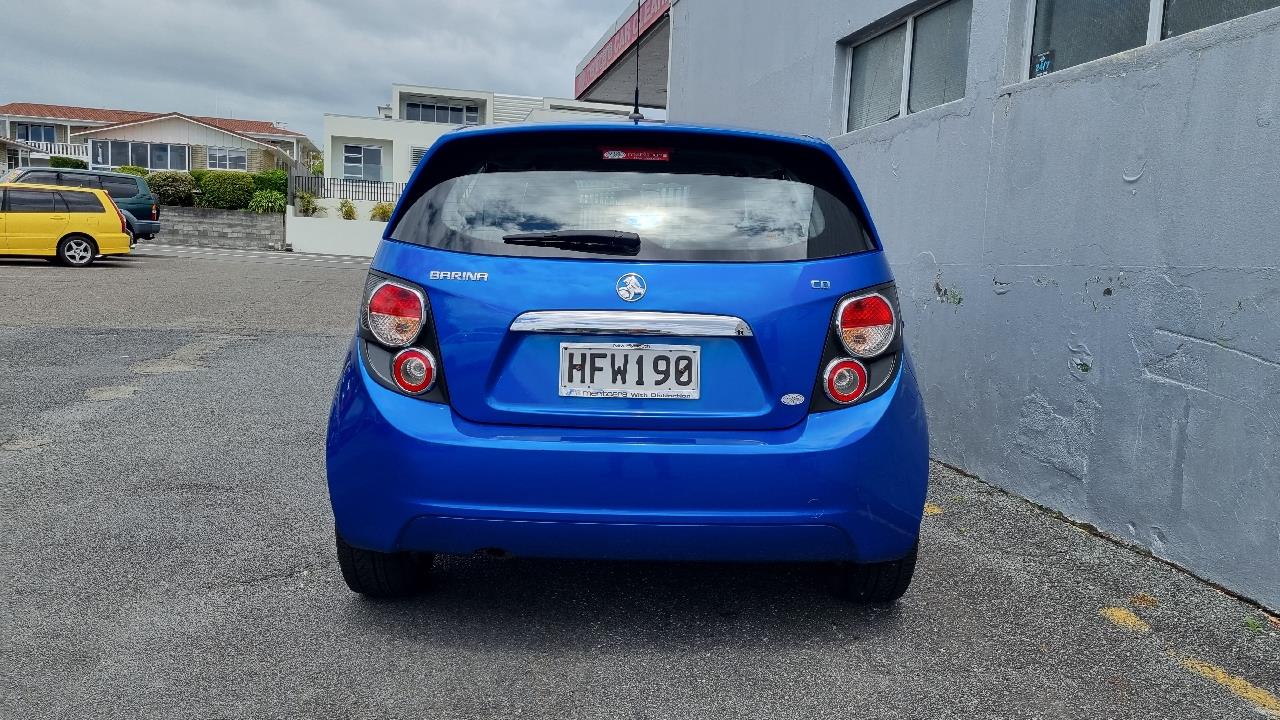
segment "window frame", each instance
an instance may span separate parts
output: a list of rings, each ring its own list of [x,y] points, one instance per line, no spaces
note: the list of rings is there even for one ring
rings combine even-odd
[[[248,172],[248,149],[226,146],[206,146],[206,169],[240,172]],[[232,167],[231,159],[233,154],[242,154],[244,158],[244,168]],[[225,164],[215,164],[215,157],[224,158]]]
[[[462,126],[476,126],[481,124],[479,111],[480,107],[478,102],[473,103],[468,101],[436,101],[430,102],[414,100],[405,102],[405,119],[411,121]],[[463,119],[459,122],[453,122],[452,117],[454,110],[461,110]],[[449,119],[442,121],[437,118],[438,109],[444,109]],[[428,120],[422,115],[426,108],[431,108],[432,119]],[[418,112],[419,117],[415,119],[409,116],[411,109]],[[469,120],[470,117],[475,117],[474,122]]]
[[[365,144],[343,143],[343,180],[349,182],[355,181],[362,182],[382,182],[384,164],[387,154],[383,146],[375,144]],[[365,151],[369,149],[376,149],[379,153],[379,161],[376,166],[379,170],[377,181],[371,181],[365,178],[365,168],[374,166],[365,162]],[[361,173],[359,177],[353,177],[347,173],[346,167],[355,163],[347,163],[347,157],[354,154],[348,152],[348,148],[359,148],[361,159]]]
[[[1131,50],[1152,46],[1175,37],[1165,38],[1163,34],[1167,0],[1149,0],[1148,22],[1145,42]],[[1020,79],[1024,81],[1035,79],[1032,75],[1032,50],[1034,42],[1036,15],[1040,0],[1026,0],[1026,23],[1023,40],[1024,56]],[[1107,55],[1070,67],[1080,67],[1115,55]],[[1211,27],[1223,23],[1215,23],[1199,29]],[[1050,75],[1061,71],[1055,70],[1045,74]],[[1245,17],[1256,13],[1249,13],[1239,17]]]
[[[20,122],[16,121],[12,123],[13,127],[11,131],[14,138],[23,142],[39,142],[57,144],[57,127],[53,124],[22,121]],[[41,136],[45,136],[43,130],[47,128],[52,131],[52,140],[46,140],[42,139],[36,140],[30,137],[32,128],[37,128],[41,129]],[[20,133],[19,128],[25,129],[26,138],[19,137]]]
[[[89,149],[89,170],[114,171],[123,165],[116,163],[115,152],[119,145],[124,145],[124,151],[130,161],[124,164],[133,164],[133,158],[134,146],[146,146],[147,163],[144,168],[151,171],[165,171],[174,170],[185,171],[190,169],[190,145],[174,143],[163,143],[122,140],[115,140],[107,138],[91,138],[88,143]],[[167,145],[166,162],[166,167],[151,167],[151,148],[155,145]],[[105,145],[107,164],[95,162],[95,149],[100,144]],[[175,168],[171,158],[175,155],[174,149],[182,149],[180,155],[185,158],[185,168]]]
[[[968,96],[966,79],[966,91],[961,97],[933,107],[913,112],[909,111],[909,99],[911,83],[911,67],[914,48],[915,22],[917,18],[953,0],[938,0],[911,12],[905,19],[895,22],[864,37],[857,37],[856,42],[845,42],[843,104],[841,119],[841,134],[856,132],[881,124],[963,100]],[[849,129],[852,74],[854,57],[857,48],[905,25],[903,69],[899,98],[899,114],[890,119],[855,129]],[[1028,0],[1033,4],[1032,8],[1034,16],[1034,4],[1038,0]],[[969,33],[972,37],[972,19]],[[966,66],[966,78],[970,75]],[[1163,2],[1163,0],[1150,0],[1154,2]]]

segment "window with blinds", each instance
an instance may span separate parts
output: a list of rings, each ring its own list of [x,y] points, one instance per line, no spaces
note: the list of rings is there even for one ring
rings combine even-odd
[[[850,92],[848,130],[852,131],[898,117],[901,113],[901,91],[903,78],[906,29],[905,24],[853,48],[850,73]]]
[[[972,0],[950,0],[911,17],[901,24],[867,41],[852,47],[850,51],[848,112],[846,130],[852,131],[963,98],[966,88]]]
[[[410,165],[416,168],[416,167],[429,149],[429,147],[411,146],[410,151]]]
[[[908,112],[915,112],[937,106],[964,97],[966,88],[972,0],[953,0],[915,17],[912,50]]]

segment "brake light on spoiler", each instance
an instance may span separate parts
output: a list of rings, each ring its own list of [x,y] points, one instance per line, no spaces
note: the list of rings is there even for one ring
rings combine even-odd
[[[601,149],[603,160],[612,161],[634,161],[667,162],[671,161],[671,148],[612,148],[606,147]]]

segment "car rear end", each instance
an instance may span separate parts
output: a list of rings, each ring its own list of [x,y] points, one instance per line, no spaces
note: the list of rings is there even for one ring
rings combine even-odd
[[[559,557],[883,563],[914,556],[927,478],[927,437],[924,412],[905,348],[894,280],[848,170],[828,145],[812,139],[676,126],[558,126],[458,131],[445,136],[428,153],[406,189],[372,264],[352,344],[333,404],[327,445],[328,475],[340,548],[349,553],[493,553]]]

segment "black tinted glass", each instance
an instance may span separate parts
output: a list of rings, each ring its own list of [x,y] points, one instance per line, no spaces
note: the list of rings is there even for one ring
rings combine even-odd
[[[32,171],[21,176],[20,182],[31,184],[57,184],[57,173],[49,171]]]
[[[13,213],[51,213],[62,210],[62,206],[55,192],[38,190],[23,190],[11,188],[7,192],[7,211]]]
[[[63,186],[74,187],[101,188],[100,182],[95,174],[65,173],[60,173],[58,184]]]
[[[60,194],[63,200],[70,212],[101,213],[104,208],[97,196],[89,192],[65,192]]]
[[[139,194],[137,179],[112,176],[102,176],[102,182],[103,189],[107,191],[112,198],[119,199],[126,199],[131,198]]]
[[[621,235],[639,237],[638,251],[627,255],[643,261],[762,262],[825,258],[861,252],[875,248],[863,224],[859,204],[839,165],[818,148],[797,144],[708,136],[630,132],[573,137],[480,138],[456,141],[442,148],[406,195],[407,209],[391,232],[392,239],[449,250],[487,255],[617,259],[617,250],[601,246]]]

